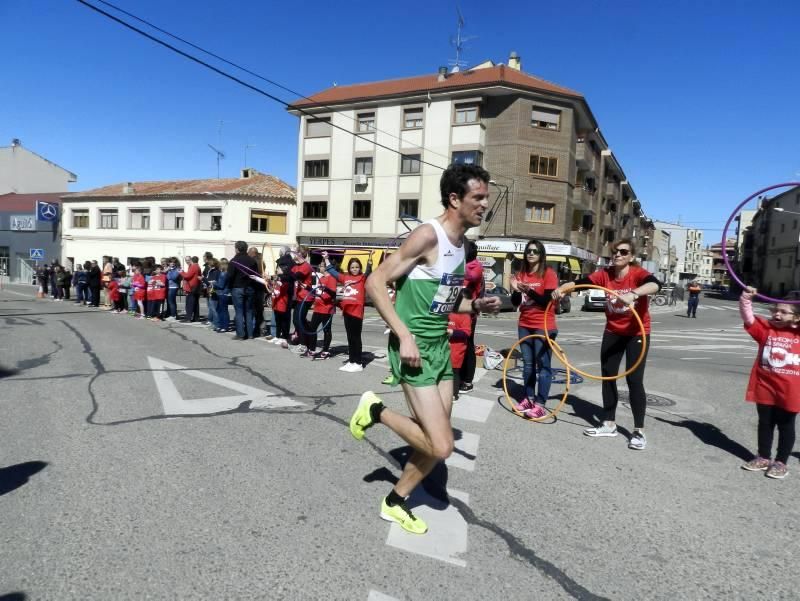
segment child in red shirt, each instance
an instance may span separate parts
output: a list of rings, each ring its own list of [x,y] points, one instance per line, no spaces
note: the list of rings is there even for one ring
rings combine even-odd
[[[119,314],[123,312],[119,282],[119,279],[115,277],[108,282],[107,288],[109,299],[112,303],[112,311]]]
[[[741,467],[750,471],[766,471],[766,477],[781,479],[788,474],[786,464],[795,443],[795,420],[800,408],[800,304],[778,303],[770,307],[771,315],[769,320],[754,316],[752,309],[752,299],[757,290],[747,287],[740,297],[740,310],[745,329],[759,345],[758,355],[752,369],[746,393],[746,401],[756,403],[758,418],[758,455]],[[778,433],[778,442],[775,461],[770,461],[774,431],[777,427]]]
[[[312,293],[314,297],[313,306],[313,314],[306,333],[307,351],[300,356],[313,358],[326,359],[330,357],[329,351],[332,338],[331,322],[335,311],[336,289],[336,278],[326,272],[318,275],[318,282]],[[317,336],[320,327],[323,331],[323,349],[316,354]]]
[[[137,318],[144,319],[145,317],[144,303],[146,298],[146,288],[147,286],[145,278],[141,271],[140,265],[133,265],[133,272],[134,274],[131,281],[131,286],[134,291],[134,299],[138,307],[139,311]]]
[[[154,265],[154,272],[148,283],[147,292],[148,307],[149,309],[148,318],[157,321],[161,321],[160,315],[163,303],[166,297],[167,285],[166,275],[163,273],[161,264]]]
[[[448,318],[448,331],[451,357],[451,363],[453,370],[453,386],[454,400],[459,399],[460,385],[460,371],[464,363],[467,351],[468,343],[470,337],[472,324],[472,315],[469,313],[451,313]]]

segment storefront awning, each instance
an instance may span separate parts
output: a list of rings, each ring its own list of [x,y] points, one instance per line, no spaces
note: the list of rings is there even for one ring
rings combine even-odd
[[[581,272],[581,267],[580,262],[576,259],[570,256],[569,261],[569,266],[572,272],[578,274],[582,273]]]

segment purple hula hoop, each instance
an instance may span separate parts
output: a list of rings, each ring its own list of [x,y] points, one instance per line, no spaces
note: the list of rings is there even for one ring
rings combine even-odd
[[[725,225],[722,236],[722,252],[723,260],[730,275],[744,290],[747,286],[738,276],[731,265],[727,255],[726,245],[728,228],[741,209],[750,201],[754,198],[763,193],[778,188],[800,186],[800,182],[788,182],[786,183],[776,184],[759,190],[748,197],[736,207],[728,219]],[[786,300],[773,298],[756,292],[755,297],[771,303],[794,304],[800,304],[800,300]]]

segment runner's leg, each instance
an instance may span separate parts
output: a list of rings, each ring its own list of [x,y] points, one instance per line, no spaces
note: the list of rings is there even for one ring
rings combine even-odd
[[[605,331],[603,335],[601,346],[601,375],[606,376],[617,375],[628,338]],[[615,380],[602,382],[602,394],[604,409],[604,421],[614,422],[616,409],[618,401],[618,392]]]

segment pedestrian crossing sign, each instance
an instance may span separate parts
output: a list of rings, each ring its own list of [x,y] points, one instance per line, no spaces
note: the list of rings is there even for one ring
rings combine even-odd
[[[29,248],[30,256],[30,260],[44,260],[45,254],[44,249],[40,248]]]

